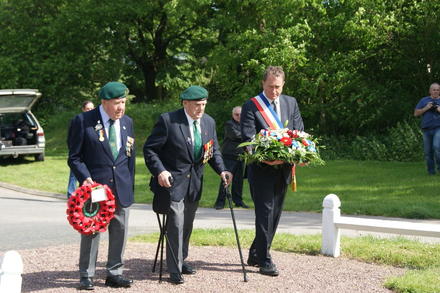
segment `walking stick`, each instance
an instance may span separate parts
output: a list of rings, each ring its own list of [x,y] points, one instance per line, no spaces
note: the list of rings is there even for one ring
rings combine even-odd
[[[244,281],[244,283],[248,281],[244,263],[238,234],[235,217],[232,204],[232,197],[226,182],[224,184],[225,193],[228,200],[229,206],[231,213],[235,234],[236,239],[238,247],[241,264],[243,273]],[[228,180],[230,176],[226,175],[226,179]]]

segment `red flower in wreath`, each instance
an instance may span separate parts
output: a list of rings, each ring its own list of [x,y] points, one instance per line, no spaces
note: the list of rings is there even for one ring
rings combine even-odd
[[[94,184],[82,186],[75,190],[75,191],[69,199],[67,203],[68,207],[66,211],[68,221],[73,227],[76,230],[82,234],[89,235],[98,232],[105,232],[109,223],[114,216],[116,206],[115,202],[115,198],[110,188],[106,185],[102,185],[98,183],[94,183]],[[107,200],[96,202],[92,202],[91,196],[92,190],[97,187],[103,187],[107,197]]]
[[[292,139],[289,137],[282,137],[280,140],[280,142],[284,144],[285,146],[290,147],[292,144]]]

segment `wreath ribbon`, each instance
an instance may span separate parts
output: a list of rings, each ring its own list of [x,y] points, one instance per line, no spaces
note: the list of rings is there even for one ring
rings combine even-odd
[[[68,207],[66,211],[68,221],[72,227],[80,233],[86,235],[93,234],[99,232],[105,232],[108,225],[114,216],[114,214],[116,207],[115,198],[110,188],[106,185],[102,185],[98,183],[93,183],[95,184],[81,186],[75,190],[72,194],[67,203]],[[91,193],[94,187],[103,187],[107,196],[107,200],[93,203],[91,197]]]

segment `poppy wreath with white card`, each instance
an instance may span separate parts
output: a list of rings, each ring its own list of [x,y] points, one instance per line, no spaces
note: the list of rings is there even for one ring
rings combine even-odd
[[[66,211],[68,221],[72,227],[80,233],[86,235],[93,234],[99,232],[105,232],[108,225],[114,216],[115,209],[116,207],[115,198],[111,190],[107,185],[103,185],[95,182],[94,184],[81,186],[73,192],[67,203],[68,207]]]

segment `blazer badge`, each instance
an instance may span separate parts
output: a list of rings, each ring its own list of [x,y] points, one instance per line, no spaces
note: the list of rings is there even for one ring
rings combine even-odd
[[[204,154],[203,155],[203,164],[207,163],[212,157],[213,155],[213,150],[214,142],[212,138],[211,140],[207,142],[207,143],[203,145]]]
[[[133,138],[129,136],[127,136],[126,149],[126,153],[127,157],[131,157],[134,144],[134,138]]]

